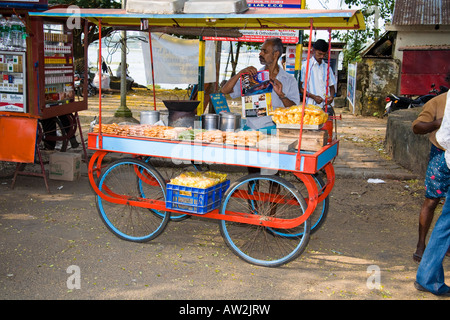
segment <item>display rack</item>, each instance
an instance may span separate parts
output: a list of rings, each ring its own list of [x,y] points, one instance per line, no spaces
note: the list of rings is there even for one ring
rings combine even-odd
[[[20,112],[24,113],[27,112],[26,75],[26,56],[25,52],[4,51],[0,51],[0,111]]]
[[[9,21],[13,16],[17,16],[23,25],[22,36],[27,41],[21,46],[16,46],[0,52],[0,117],[3,127],[7,126],[11,128],[7,136],[3,135],[0,140],[2,146],[0,154],[0,161],[16,162],[17,166],[14,176],[14,183],[18,174],[26,174],[25,165],[29,163],[40,163],[42,172],[38,175],[43,177],[48,191],[47,177],[40,153],[40,144],[61,142],[62,147],[57,150],[64,152],[69,141],[75,134],[78,129],[80,136],[85,160],[87,160],[87,151],[82,133],[78,115],[79,111],[87,110],[87,98],[75,99],[74,82],[74,62],[73,33],[66,23],[66,19],[33,17],[32,13],[38,12],[38,7],[46,1],[40,0],[29,7],[22,6],[18,3],[0,4],[2,16]],[[88,28],[87,23],[82,23],[86,35]],[[87,38],[84,42],[85,48],[84,57],[87,53]],[[84,64],[84,75],[87,76],[87,65]],[[26,152],[17,152],[19,146]]]
[[[44,64],[45,86],[44,92],[45,94],[45,108],[53,107],[58,105],[67,104],[74,101],[74,70],[72,40],[72,33],[64,28],[64,24],[51,23],[44,25]]]

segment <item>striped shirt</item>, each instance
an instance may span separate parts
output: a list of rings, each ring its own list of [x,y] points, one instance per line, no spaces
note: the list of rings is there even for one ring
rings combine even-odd
[[[327,72],[328,62],[323,59],[320,65],[313,56],[310,58],[307,91],[312,94],[317,95],[325,99],[326,92],[327,78]],[[302,60],[301,76],[301,80],[304,87],[307,62]],[[336,85],[336,81],[335,76],[330,65],[329,80],[329,86]],[[306,100],[306,104],[317,104],[313,99],[308,97]],[[323,102],[319,105],[323,108],[326,102]],[[328,95],[330,95],[330,91],[328,88]],[[331,105],[334,105],[334,101],[333,101]],[[302,90],[303,93],[303,87]]]

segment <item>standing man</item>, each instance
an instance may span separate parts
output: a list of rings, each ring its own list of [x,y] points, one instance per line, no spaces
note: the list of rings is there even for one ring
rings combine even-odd
[[[445,201],[441,214],[435,225],[421,260],[416,276],[416,280],[414,284],[416,288],[421,291],[427,291],[440,296],[450,296],[450,287],[444,283],[445,279],[443,264],[443,260],[450,245],[450,201]],[[450,168],[450,95],[447,95],[446,104],[444,115],[441,125],[436,135],[437,142],[447,150],[440,156],[441,160],[440,170],[448,175]],[[450,188],[447,192],[447,200],[450,195]]]
[[[283,68],[278,65],[278,61],[283,52],[283,45],[281,39],[277,38],[268,38],[263,44],[259,56],[260,63],[264,66],[261,70],[265,70],[269,71],[269,77],[273,86],[272,97],[271,96],[273,109],[280,107],[289,107],[295,105],[299,105],[300,101],[298,86],[295,77],[287,73]],[[243,74],[248,73],[252,75],[256,75],[258,71],[255,67],[249,66],[239,72],[228,80],[220,91],[224,94],[229,94],[233,99],[241,96],[240,85],[240,76]]]
[[[412,259],[419,264],[425,248],[426,237],[433,219],[435,210],[441,199],[445,198],[446,192],[445,191],[450,183],[450,176],[445,174],[438,170],[444,149],[436,140],[436,131],[440,128],[446,104],[448,93],[444,93],[432,99],[426,103],[418,117],[412,124],[412,129],[415,134],[429,134],[428,138],[431,142],[431,146],[425,180],[425,199],[422,205],[419,217],[419,234],[417,246]]]
[[[327,103],[329,111],[332,115],[332,109],[330,106],[334,106],[334,102],[336,79],[331,67],[328,69],[328,62],[324,60],[324,59],[328,52],[328,43],[320,38],[314,43],[311,57],[309,63],[309,71],[306,92],[306,104],[310,104],[317,105],[325,109],[325,102]],[[302,62],[300,89],[301,93],[304,94],[304,87],[307,63]],[[329,73],[329,81],[328,96],[327,93],[327,77]]]

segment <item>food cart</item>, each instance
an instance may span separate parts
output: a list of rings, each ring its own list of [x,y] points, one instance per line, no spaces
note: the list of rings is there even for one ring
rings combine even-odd
[[[66,151],[69,140],[79,130],[82,142],[85,160],[87,156],[78,116],[78,112],[87,109],[87,99],[75,96],[74,85],[73,31],[66,23],[66,19],[51,17],[31,17],[30,13],[48,10],[47,0],[37,1],[16,1],[0,2],[0,13],[8,31],[2,27],[0,58],[0,163],[17,163],[13,178],[12,186],[13,188],[18,174],[43,176],[47,190],[49,191],[40,145],[46,143],[54,149],[57,142],[59,151]],[[23,169],[27,163],[40,163],[41,173],[28,172]],[[84,71],[86,77],[87,71],[86,64]],[[83,97],[87,96],[85,91]]]
[[[335,177],[332,162],[338,153],[339,140],[332,139],[317,151],[303,150],[301,146],[304,126],[302,121],[295,147],[285,145],[274,135],[261,135],[249,130],[248,135],[256,135],[256,143],[229,143],[225,132],[222,141],[196,139],[192,140],[169,138],[160,133],[165,128],[155,127],[147,128],[148,132],[130,133],[131,128],[115,128],[101,122],[101,90],[100,86],[99,121],[97,130],[88,134],[88,147],[95,152],[90,160],[88,169],[90,183],[96,194],[97,206],[101,218],[109,229],[117,236],[128,241],[141,242],[152,240],[162,233],[170,220],[193,216],[218,220],[223,239],[235,254],[249,263],[271,267],[280,266],[298,257],[308,245],[311,228],[311,217],[318,204],[326,201],[333,187]],[[206,28],[215,30],[240,28],[269,29],[329,29],[361,29],[365,27],[361,12],[354,10],[296,10],[282,11],[251,8],[243,13],[235,14],[134,14],[122,9],[80,9],[79,16],[100,26],[112,26],[138,30],[143,24],[150,33],[154,28],[169,27],[174,34],[177,29],[198,29],[200,34]],[[197,164],[209,163],[256,168],[292,174],[305,186],[306,192],[300,193],[299,189],[280,175],[260,173],[244,176],[232,182],[224,181],[201,192],[195,188],[172,190],[170,184],[148,160],[155,158],[170,159],[176,163],[191,162]],[[56,9],[34,14],[45,17],[70,17],[66,11]],[[199,79],[201,83],[204,60],[204,44],[200,40]],[[110,153],[126,154],[127,156],[104,165],[104,159]],[[326,182],[317,179],[318,172],[325,172]],[[199,101],[202,109],[202,84],[199,82]],[[201,201],[208,207],[204,210],[199,210]],[[301,117],[305,115],[305,100]],[[299,71],[300,62],[295,63]]]

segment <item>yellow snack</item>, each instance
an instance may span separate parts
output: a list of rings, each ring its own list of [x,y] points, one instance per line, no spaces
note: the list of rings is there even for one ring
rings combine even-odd
[[[227,175],[210,171],[206,172],[186,172],[181,174],[175,178],[171,179],[170,184],[189,187],[206,189],[215,185],[223,182],[227,179]]]
[[[278,124],[300,124],[302,117],[302,105],[297,105],[289,108],[279,108],[269,113],[272,117],[273,121]],[[314,105],[306,105],[303,118],[303,124],[318,125],[325,123],[328,119],[328,114],[323,111],[321,107]]]

